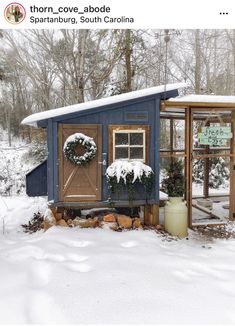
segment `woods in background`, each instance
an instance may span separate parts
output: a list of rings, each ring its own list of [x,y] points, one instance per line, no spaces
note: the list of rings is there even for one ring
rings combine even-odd
[[[135,90],[167,83],[187,81],[190,86],[186,91],[189,93],[230,95],[235,94],[235,30],[195,30],[169,31],[170,40],[168,44],[168,58],[166,63],[166,45],[164,41],[164,30],[33,30],[7,30],[1,31],[0,81],[0,123],[2,127],[15,135],[19,134],[21,120],[26,116],[32,113],[69,105]]]

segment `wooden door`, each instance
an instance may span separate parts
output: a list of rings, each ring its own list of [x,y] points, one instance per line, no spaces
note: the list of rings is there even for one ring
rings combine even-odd
[[[59,127],[59,181],[60,201],[67,202],[84,202],[101,200],[101,164],[100,164],[102,152],[102,142],[101,125],[83,125],[61,124]],[[88,164],[77,166],[66,159],[63,152],[63,146],[66,139],[74,133],[82,133],[92,138],[95,142],[97,146],[97,151],[95,156]],[[76,149],[76,153],[79,155],[84,155],[84,148],[79,145]]]

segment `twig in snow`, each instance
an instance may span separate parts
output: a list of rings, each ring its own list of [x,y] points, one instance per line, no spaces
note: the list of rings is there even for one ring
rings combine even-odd
[[[4,217],[2,220],[3,224],[2,228],[3,236],[5,233],[5,222]]]

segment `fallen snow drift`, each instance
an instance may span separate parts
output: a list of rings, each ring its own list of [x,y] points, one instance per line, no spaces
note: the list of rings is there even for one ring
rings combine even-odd
[[[139,231],[115,232],[108,230],[53,227],[46,232],[39,232],[29,235],[15,229],[19,222],[13,223],[13,212],[16,221],[31,213],[32,207],[44,209],[45,199],[38,199],[33,200],[23,197],[20,205],[20,197],[6,203],[12,209],[8,211],[9,217],[6,221],[6,234],[0,233],[0,309],[1,307],[0,324],[13,323],[22,324],[67,324],[74,323],[79,324],[94,323],[110,324],[125,323],[146,324],[150,323],[161,324],[167,323],[176,324],[215,324],[235,323],[235,314],[233,302],[235,295],[235,283],[234,279],[235,265],[235,240],[218,240],[212,243],[201,238],[195,233],[191,231],[188,239],[169,242],[154,231]],[[17,208],[13,208],[13,201],[18,208],[18,215]]]
[[[34,213],[40,212],[43,216],[47,208],[47,201],[46,197],[28,197],[27,195],[21,196],[16,196],[6,197],[0,196],[0,233],[4,227],[6,233],[9,233],[18,231],[22,232],[21,225],[27,223],[32,219]]]

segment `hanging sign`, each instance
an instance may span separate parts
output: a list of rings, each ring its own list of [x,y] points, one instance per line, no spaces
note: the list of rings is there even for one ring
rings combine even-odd
[[[211,126],[206,127],[202,127],[200,133],[198,133],[198,138],[199,144],[203,145],[216,146],[222,146],[226,145],[226,141],[227,139],[231,139],[232,137],[231,127],[221,126]]]

